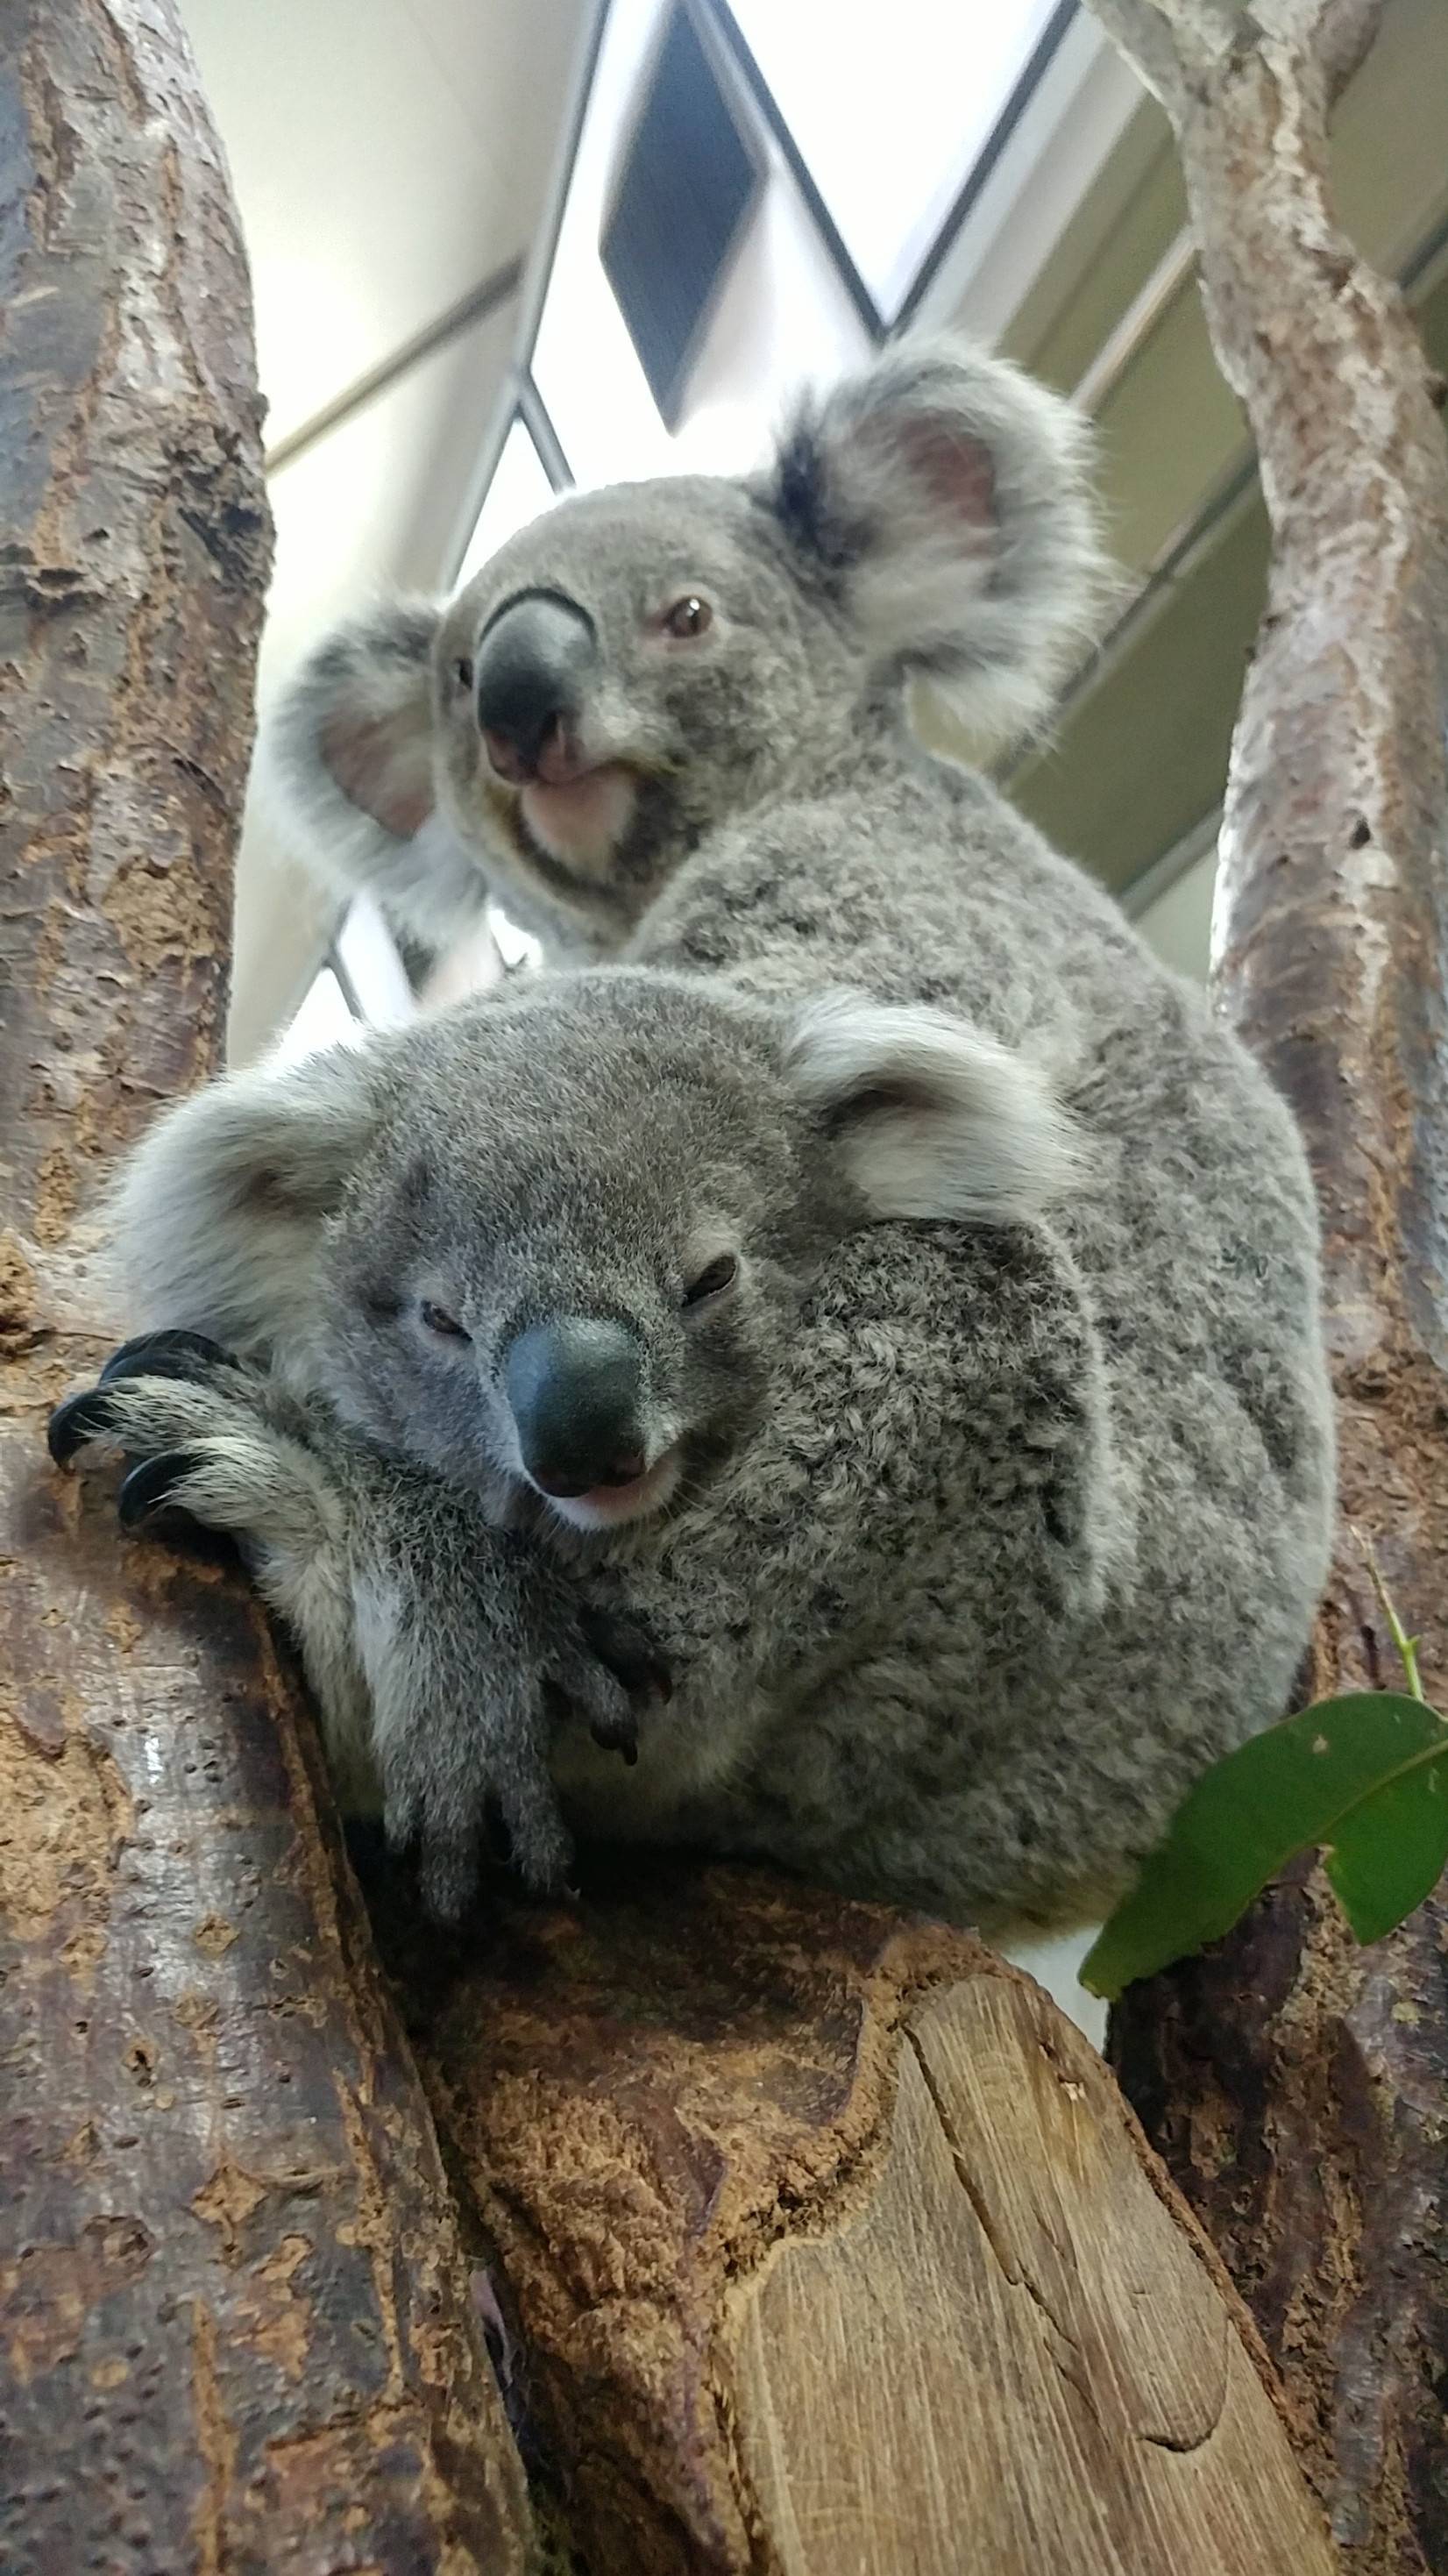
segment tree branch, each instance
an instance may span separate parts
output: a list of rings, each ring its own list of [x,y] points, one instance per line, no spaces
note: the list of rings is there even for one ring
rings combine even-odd
[[[226,985],[232,855],[250,753],[252,676],[270,553],[246,274],[221,154],[171,0],[8,0],[0,76],[6,306],[0,346],[0,742],[0,1908],[0,2405],[7,2465],[0,2491],[0,2567],[183,2576],[463,2569],[522,2576],[529,2536],[522,2474],[497,2397],[425,2100],[374,1967],[307,1721],[257,1605],[237,1576],[118,1543],[112,1504],[47,1468],[45,1414],[107,1349],[86,1277],[99,1184],[156,1105],[217,1068]]]
[[[1430,1674],[1448,1674],[1448,1222],[1440,1140],[1448,1130],[1448,458],[1421,347],[1397,290],[1364,263],[1334,220],[1328,192],[1327,105],[1376,29],[1381,0],[1262,0],[1239,45],[1200,68],[1195,0],[1143,9],[1143,0],[1092,0],[1133,51],[1142,36],[1177,133],[1212,341],[1251,421],[1273,533],[1268,599],[1232,748],[1214,918],[1216,996],[1294,1105],[1310,1150],[1325,1224],[1325,1323],[1338,1398],[1339,1484],[1346,1519],[1366,1532]],[[1441,1976],[1448,1912],[1441,1893],[1389,1942],[1359,1953],[1323,1884],[1298,1872],[1211,1954],[1126,1996],[1112,2040],[1128,2091],[1228,2260],[1311,2425],[1315,2473],[1356,2576],[1401,2576],[1448,2564],[1441,2412],[1434,2393],[1448,2370],[1448,2256],[1438,2111],[1448,2070]],[[1315,1641],[1314,1692],[1378,1685],[1392,1646],[1358,1550],[1343,1549]]]
[[[1333,104],[1372,46],[1387,0],[1257,0],[1250,8],[1240,0],[1089,0],[1094,13],[1177,124],[1188,113],[1196,92],[1233,63],[1246,62],[1255,52],[1293,60],[1296,79],[1312,89],[1321,83],[1323,112]]]

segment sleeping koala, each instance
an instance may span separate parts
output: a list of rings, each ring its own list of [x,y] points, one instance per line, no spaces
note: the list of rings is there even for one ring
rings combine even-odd
[[[1088,886],[1018,824],[1004,867],[991,832],[949,872],[924,844],[894,863],[859,842],[797,842],[788,864],[746,835],[683,868],[650,917],[647,964],[556,972],[291,1071],[240,1074],[181,1106],[145,1142],[122,1188],[118,1228],[128,1289],[155,1330],[54,1419],[56,1457],[107,1436],[138,1460],[121,1491],[124,1520],[175,1509],[241,1535],[264,1589],[301,1637],[346,1794],[375,1766],[392,1837],[419,1840],[428,1901],[447,1914],[468,1902],[488,1799],[500,1804],[520,1866],[541,1885],[567,1872],[570,1830],[768,1856],[820,1878],[1017,1934],[1089,1918],[1119,1886],[1200,1767],[1283,1710],[1325,1570],[1331,1505],[1331,1420],[1316,1322],[1316,1215],[1293,1124],[1246,1055]],[[865,994],[832,989],[844,958],[865,967]]]
[[[1091,1368],[1061,1262],[1024,1227],[1072,1177],[1070,1132],[1039,1070],[959,1020],[835,996],[775,1005],[711,980],[606,968],[550,978],[283,1074],[246,1075],[190,1101],[141,1149],[118,1211],[128,1271],[165,1328],[130,1345],[51,1427],[58,1459],[104,1435],[140,1459],[121,1490],[124,1523],[179,1511],[240,1536],[264,1591],[299,1634],[348,1802],[375,1806],[375,1762],[394,1834],[421,1830],[428,1894],[443,1911],[466,1902],[486,1797],[498,1797],[521,1866],[551,1884],[568,1861],[547,1764],[590,1829],[776,1844],[752,1781],[764,1748],[829,1690],[827,1736],[850,1705],[850,1670],[918,1626],[922,1709],[939,1695],[939,1592],[956,1602],[950,1689],[979,1616],[998,1645],[1100,1588],[1085,1568],[1099,1407],[1076,1388]],[[943,1850],[923,1868],[973,1903],[968,1853]],[[674,1675],[669,1711],[635,1715],[628,1693]],[[879,1221],[900,1212],[956,1221],[891,1241]],[[992,1491],[1014,1447],[1019,1527]],[[986,1596],[971,1608],[985,1528],[993,1529]],[[888,1605],[874,1597],[883,1555],[900,1563]],[[632,1777],[596,1743],[635,1759]]]
[[[622,952],[675,869],[718,830],[755,818],[786,829],[790,810],[827,801],[845,821],[881,804],[902,767],[939,790],[927,827],[939,841],[955,832],[950,770],[909,750],[904,691],[911,674],[925,673],[980,739],[1021,729],[1048,705],[1090,622],[1100,571],[1078,416],[1000,361],[949,342],[892,347],[865,374],[797,416],[768,472],[745,479],[681,476],[570,497],[512,539],[451,602],[392,604],[350,620],[319,647],[262,737],[257,776],[291,842],[338,891],[373,891],[410,948],[438,952],[471,930],[490,894],[560,962]]]

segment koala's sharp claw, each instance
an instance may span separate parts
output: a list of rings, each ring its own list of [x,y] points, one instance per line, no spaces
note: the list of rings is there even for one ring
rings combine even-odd
[[[618,1752],[628,1767],[636,1766],[639,1758],[637,1725],[631,1711],[614,1721],[598,1716],[593,1720],[590,1730],[593,1740],[603,1749]]]
[[[87,1442],[107,1436],[112,1426],[112,1415],[109,1402],[99,1387],[85,1390],[65,1400],[51,1414],[47,1427],[47,1441],[52,1459],[58,1466],[66,1466]]]
[[[195,1526],[192,1515],[170,1501],[175,1486],[196,1463],[191,1453],[179,1450],[164,1453],[133,1468],[122,1481],[117,1500],[118,1515],[122,1529],[131,1532],[144,1527],[149,1533],[160,1534],[169,1528],[187,1532]]]
[[[186,1380],[230,1360],[230,1354],[209,1338],[183,1328],[169,1328],[129,1339],[115,1351],[100,1372],[101,1385],[121,1377],[143,1374]]]
[[[642,1627],[636,1621],[588,1604],[580,1614],[580,1629],[587,1646],[631,1695],[656,1696],[666,1701],[672,1696],[672,1675]]]

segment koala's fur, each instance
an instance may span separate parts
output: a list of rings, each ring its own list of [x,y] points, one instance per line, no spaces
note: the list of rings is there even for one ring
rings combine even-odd
[[[1092,886],[977,777],[920,751],[902,706],[910,667],[976,680],[1017,718],[1077,608],[1090,528],[1059,413],[989,361],[897,355],[794,432],[773,485],[651,484],[572,503],[515,540],[445,620],[429,685],[441,694],[454,647],[519,589],[577,592],[601,637],[596,688],[575,723],[621,770],[566,862],[530,832],[527,793],[487,786],[442,693],[414,738],[392,704],[380,745],[425,834],[430,781],[446,781],[456,875],[473,866],[573,952],[617,955],[286,1072],[247,1073],[183,1106],[142,1147],[119,1203],[122,1261],[148,1322],[211,1334],[252,1366],[183,1353],[171,1375],[120,1372],[64,1442],[104,1427],[144,1459],[145,1491],[247,1535],[263,1583],[300,1632],[338,1746],[378,1771],[393,1828],[421,1835],[429,1893],[446,1910],[466,1901],[485,1796],[500,1797],[521,1859],[542,1879],[567,1865],[544,1763],[575,1827],[745,1851],[1002,1930],[1083,1919],[1112,1894],[1200,1767],[1284,1708],[1326,1567],[1332,1496],[1331,1413],[1318,1329],[1316,1210],[1293,1122],[1243,1050]],[[659,1507],[613,1528],[582,1528],[532,1487],[511,1434],[496,1354],[520,1318],[563,1310],[620,1318],[647,1356],[652,1447],[679,1468]],[[319,658],[293,714],[360,780],[400,630],[377,663],[352,639]],[[653,652],[658,600],[709,586],[719,641]],[[679,1310],[692,1267],[723,1247],[741,1275],[701,1318]],[[403,849],[368,825],[342,855],[373,875]],[[648,1674],[644,1637],[674,1679],[671,1699],[629,1707]],[[465,1323],[472,1344],[428,1339],[422,1300]],[[374,711],[355,738],[359,668]],[[311,810],[340,791],[318,767]]]

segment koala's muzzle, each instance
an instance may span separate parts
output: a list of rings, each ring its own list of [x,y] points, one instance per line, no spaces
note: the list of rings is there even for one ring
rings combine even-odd
[[[632,1484],[647,1466],[642,1349],[633,1334],[615,1321],[580,1316],[563,1318],[530,1328],[513,1341],[504,1360],[503,1379],[526,1471],[542,1492],[557,1499],[574,1499],[600,1489]]]
[[[554,592],[523,593],[502,608],[485,628],[473,663],[477,718],[492,767],[503,778],[517,785],[539,777],[549,784],[564,784],[578,770],[569,732],[597,658],[596,633],[584,610]]]

